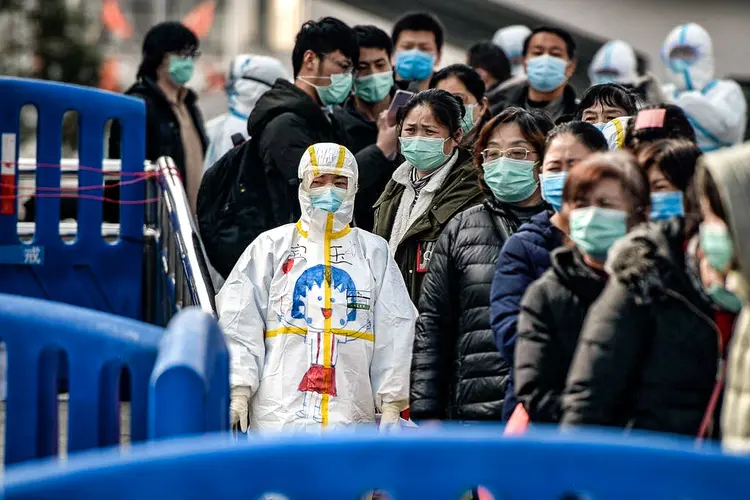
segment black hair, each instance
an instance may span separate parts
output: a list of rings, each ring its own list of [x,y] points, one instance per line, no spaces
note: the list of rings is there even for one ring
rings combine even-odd
[[[657,167],[667,180],[684,194],[684,213],[686,238],[692,237],[698,229],[701,220],[699,205],[695,191],[695,185],[694,180],[698,161],[702,155],[702,151],[693,143],[687,140],[663,139],[643,145],[638,152],[637,161],[646,174],[653,167]]]
[[[391,39],[386,32],[373,25],[358,25],[353,28],[358,40],[358,44],[360,48],[371,48],[386,50],[389,60],[393,51],[393,44]]]
[[[699,165],[695,178],[696,191],[698,196],[705,196],[708,200],[711,211],[729,226],[730,223],[727,213],[724,207],[722,197],[710,171],[705,165]]]
[[[431,77],[429,84],[429,88],[435,88],[438,83],[450,77],[454,77],[461,81],[466,88],[474,97],[479,103],[485,96],[485,85],[480,76],[473,68],[467,65],[458,63],[448,66],[440,70]]]
[[[294,77],[298,76],[301,68],[305,51],[312,50],[321,60],[324,56],[339,50],[344,56],[352,60],[355,68],[359,62],[359,48],[356,35],[353,29],[339,19],[332,17],[325,17],[315,21],[308,21],[304,23],[297,35],[292,55]]]
[[[633,93],[623,86],[615,83],[604,83],[589,87],[584,93],[578,105],[575,116],[577,120],[581,120],[584,111],[598,104],[621,108],[626,112],[626,116],[633,116],[637,111],[637,99]]]
[[[393,28],[391,37],[394,47],[397,45],[400,34],[404,31],[425,31],[433,33],[438,52],[442,51],[444,40],[444,27],[437,17],[429,13],[423,12],[412,12],[404,15],[396,22]]]
[[[455,138],[456,134],[461,127],[461,120],[465,112],[463,102],[457,97],[446,91],[438,89],[428,89],[417,94],[413,97],[402,107],[397,111],[397,121],[400,135],[404,120],[410,111],[419,105],[427,106],[431,109],[436,120],[440,124],[448,128],[450,137]]]
[[[606,139],[600,131],[594,125],[580,121],[572,121],[558,125],[551,130],[547,136],[545,146],[545,153],[552,141],[557,137],[568,134],[571,135],[589,150],[593,152],[600,151],[608,151],[608,144]]]
[[[645,107],[638,111],[638,114],[650,110],[665,109],[665,114],[663,126],[644,128],[635,131],[635,125],[637,121],[638,115],[629,121],[627,127],[623,147],[635,151],[646,143],[652,142],[662,139],[685,139],[696,144],[696,139],[695,132],[689,120],[681,108],[672,104],[656,104]]]
[[[496,80],[501,83],[507,80],[511,77],[511,65],[504,51],[497,45],[489,41],[483,41],[475,44],[470,47],[467,53],[467,64],[475,69],[480,68],[484,70]]]
[[[146,77],[147,78],[156,79],[156,70],[161,64],[166,54],[194,50],[199,47],[199,41],[197,37],[190,29],[178,22],[162,22],[149,29],[144,38],[142,49],[142,59],[137,74],[138,78]]]
[[[566,45],[567,55],[570,60],[576,59],[576,43],[571,34],[565,30],[556,27],[548,26],[539,26],[530,33],[524,41],[522,53],[524,57],[527,55],[531,40],[537,33],[550,33],[556,35],[564,41]]]

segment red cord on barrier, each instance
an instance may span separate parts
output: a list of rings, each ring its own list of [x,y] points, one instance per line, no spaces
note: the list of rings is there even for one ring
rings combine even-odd
[[[132,205],[153,203],[159,201],[159,198],[150,198],[142,200],[119,200],[103,196],[82,194],[83,191],[106,190],[134,184],[161,176],[159,171],[143,172],[125,172],[119,171],[107,172],[99,168],[77,165],[75,171],[85,171],[123,177],[135,177],[135,179],[93,186],[69,187],[27,186],[16,186],[14,177],[15,171],[14,166],[22,165],[27,166],[31,165],[40,168],[63,168],[62,164],[53,164],[21,162],[3,162],[3,174],[0,178],[0,215],[10,215],[14,213],[14,201],[24,197],[47,198],[72,198],[87,199],[122,205]],[[178,168],[170,168],[170,173],[176,173],[181,178]]]

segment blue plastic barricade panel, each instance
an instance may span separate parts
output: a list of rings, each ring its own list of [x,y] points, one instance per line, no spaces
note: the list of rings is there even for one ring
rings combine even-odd
[[[537,431],[521,437],[503,437],[500,430],[457,429],[381,436],[346,434],[261,438],[235,445],[226,436],[169,441],[136,446],[128,456],[103,451],[79,456],[64,464],[24,465],[6,474],[3,494],[10,499],[49,498],[79,500],[110,498],[141,500],[173,498],[184,500],[204,500],[208,498],[255,500],[271,492],[292,500],[311,499],[358,499],[375,488],[393,499],[458,499],[472,487],[482,486],[497,500],[513,500],[583,498],[588,500],[747,499],[750,488],[750,459],[723,455],[714,449],[694,451],[692,444],[654,437],[644,439],[588,437],[585,433],[569,435]]]
[[[5,462],[9,464],[56,454],[58,441],[57,408],[58,386],[61,380],[67,380],[69,393],[68,414],[68,452],[119,444],[119,384],[121,372],[126,369],[129,375],[131,391],[131,435],[133,441],[145,440],[147,435],[147,412],[149,379],[157,356],[157,348],[164,329],[134,320],[96,311],[43,300],[0,294],[0,340],[7,344],[7,384]]]
[[[229,357],[223,334],[215,318],[197,308],[187,308],[178,313],[169,324],[159,347],[159,354],[152,374],[149,395],[149,439],[154,439],[227,430],[229,419]]]
[[[25,104],[33,104],[38,110],[37,164],[36,193],[48,194],[60,187],[61,175],[62,126],[64,112],[71,110],[79,112],[79,163],[85,168],[79,172],[79,188],[88,198],[78,198],[78,235],[76,241],[69,244],[62,241],[59,234],[60,206],[59,197],[38,196],[36,200],[36,229],[33,241],[27,244],[19,239],[16,228],[17,216],[15,204],[4,203],[0,215],[0,292],[55,300],[133,318],[141,318],[141,304],[144,208],[138,201],[145,198],[144,182],[132,182],[136,175],[142,174],[145,155],[145,106],[140,100],[95,89],[43,81],[8,78],[0,78],[0,131],[5,149],[2,153],[4,165],[3,183],[17,183],[18,179],[5,163],[18,159],[20,111]],[[102,166],[105,123],[110,119],[118,119],[122,128],[122,167],[124,184],[120,188],[120,239],[114,245],[104,241],[101,234],[102,216],[102,201],[95,198],[103,196]],[[9,151],[14,141],[16,151]]]

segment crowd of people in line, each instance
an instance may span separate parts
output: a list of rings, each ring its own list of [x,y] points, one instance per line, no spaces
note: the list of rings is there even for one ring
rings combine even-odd
[[[576,41],[558,27],[510,26],[468,50],[466,63],[439,67],[446,36],[439,20],[427,13],[409,13],[397,21],[390,35],[375,26],[349,26],[331,16],[303,24],[292,52],[292,81],[278,59],[244,54],[232,60],[227,85],[229,111],[204,126],[188,83],[199,40],[177,22],[158,25],[147,34],[138,82],[127,92],[147,101],[147,158],[172,155],[181,171],[205,248],[220,284],[216,307],[231,353],[231,421],[242,430],[316,430],[379,421],[381,429],[397,429],[405,417],[422,426],[435,421],[506,421],[515,428],[542,423],[568,426],[595,425],[650,430],[723,440],[728,449],[750,450],[750,325],[743,307],[750,302],[750,261],[742,251],[750,226],[744,211],[750,199],[750,145],[743,145],[747,105],[737,82],[715,78],[711,38],[697,23],[678,26],[666,37],[661,57],[670,82],[664,86],[651,74],[639,75],[633,47],[618,39],[604,44],[589,66],[591,85],[580,95],[570,82],[577,65]]]

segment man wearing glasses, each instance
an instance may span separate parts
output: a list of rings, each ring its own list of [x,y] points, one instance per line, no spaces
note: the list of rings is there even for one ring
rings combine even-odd
[[[200,184],[207,142],[202,116],[198,107],[196,94],[185,86],[193,75],[195,59],[199,56],[199,42],[195,34],[182,24],[175,22],[166,22],[153,26],[145,36],[142,50],[143,56],[137,75],[138,81],[125,93],[145,100],[147,117],[146,138],[146,159],[153,161],[164,155],[171,156],[182,175],[193,214],[196,210],[198,189]],[[111,129],[109,157],[120,158],[120,123],[114,122]],[[105,221],[110,218],[105,205]]]

